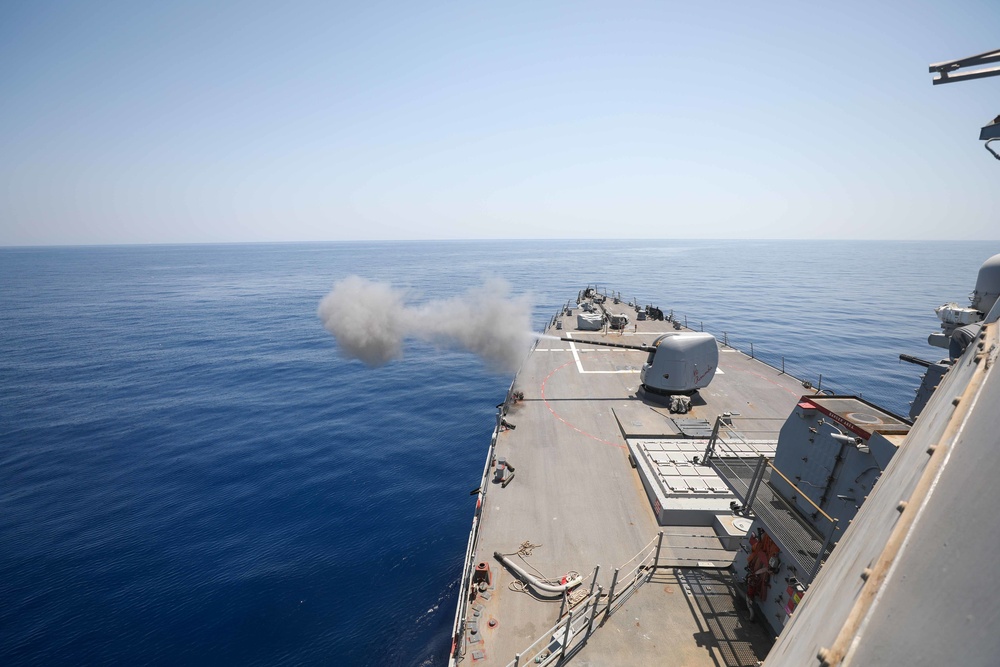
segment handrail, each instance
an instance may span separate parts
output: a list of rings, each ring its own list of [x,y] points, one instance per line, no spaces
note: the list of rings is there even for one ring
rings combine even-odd
[[[565,656],[570,645],[582,635],[584,643],[594,631],[594,620],[598,613],[611,614],[621,606],[623,598],[630,595],[647,582],[657,566],[657,548],[662,537],[659,533],[635,555],[615,570],[616,574],[615,581],[628,581],[626,585],[616,588],[614,583],[606,594],[601,586],[560,617],[557,622],[516,656],[506,667],[521,667],[523,657],[524,665],[533,664],[544,666]],[[622,576],[621,569],[639,559],[627,575]],[[649,574],[645,577],[638,573],[644,566]],[[551,648],[554,649],[547,655],[542,655]],[[564,633],[562,637],[558,635],[560,631]]]
[[[468,605],[468,590],[474,568],[472,556],[478,541],[483,500],[489,487],[489,475],[495,451],[497,439],[501,430],[503,417],[507,412],[513,394],[515,382],[526,360],[538,345],[539,340],[535,339],[522,361],[509,386],[503,402],[497,408],[496,423],[492,433],[479,489],[476,508],[467,544],[462,576],[459,588],[459,600],[456,611],[452,635],[452,644],[449,656],[449,667],[453,667],[457,654],[461,647],[461,640],[464,630]]]
[[[513,379],[506,393],[504,402],[498,406],[496,416],[496,423],[492,433],[490,445],[487,454],[477,496],[477,504],[467,544],[462,575],[459,588],[459,600],[456,610],[452,636],[452,645],[449,657],[449,665],[454,665],[457,651],[461,648],[461,639],[464,632],[468,602],[467,595],[474,567],[472,556],[478,541],[482,508],[486,493],[489,487],[489,476],[497,441],[501,428],[502,419],[508,408],[511,397],[513,393],[514,381]]]
[[[732,422],[742,423],[748,421],[767,421],[785,423],[785,418],[763,417],[745,417],[718,415],[703,456],[703,461],[707,463],[716,456],[716,448],[720,443],[731,453],[730,444],[726,439],[731,437],[759,453],[754,443],[761,440],[749,440],[743,437],[743,433],[763,433],[777,435],[780,429],[774,428],[770,429],[748,430],[741,427],[738,432]],[[768,442],[777,442],[777,436],[773,440],[769,439]]]
[[[832,523],[839,521],[840,520],[831,517],[817,505],[783,473],[773,465],[773,462],[769,459],[766,464],[775,472],[799,494],[799,497],[807,501],[815,510]]]

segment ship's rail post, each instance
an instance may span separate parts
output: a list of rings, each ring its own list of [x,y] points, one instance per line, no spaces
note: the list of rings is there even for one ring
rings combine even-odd
[[[560,660],[564,660],[570,639],[571,629],[573,617],[573,612],[571,609],[567,616],[565,633],[561,651]]]
[[[750,342],[751,358],[755,358],[755,356],[753,343],[752,341]]]
[[[515,653],[515,658],[514,660],[513,667],[519,667],[519,666],[521,655],[520,653],[516,654]]]
[[[609,589],[607,606],[605,611],[605,615],[602,621],[607,619],[610,614],[612,603],[614,599],[615,591],[620,571],[617,567],[614,572],[611,585]]]
[[[761,455],[750,482],[748,488],[746,501],[744,505],[748,508],[752,507],[759,486],[763,479],[766,468],[767,456]]]
[[[719,434],[722,422],[722,417],[720,414],[717,418],[703,456],[703,462],[707,464],[714,455],[715,451],[715,447]]]
[[[822,390],[822,381],[823,377],[822,374],[819,374],[819,379],[817,387],[817,392],[821,392]]]
[[[654,562],[652,565],[654,570],[658,567],[658,563],[660,558],[661,549],[664,535],[662,529],[658,534],[658,535]]]
[[[590,588],[589,595],[593,595],[594,590],[597,580],[598,575],[600,568],[600,563],[595,568],[593,575],[592,582]]]
[[[588,637],[592,634],[593,626],[597,613],[603,589],[599,584],[597,587],[597,595],[593,600],[589,622],[588,623],[586,636]]]
[[[824,542],[823,546],[819,551],[810,573],[810,581],[815,578],[821,566],[824,555],[827,551],[839,526],[839,519],[834,518],[830,530]]]

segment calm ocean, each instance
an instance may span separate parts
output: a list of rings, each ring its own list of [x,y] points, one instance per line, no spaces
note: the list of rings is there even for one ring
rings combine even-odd
[[[495,410],[512,378],[492,373],[474,356],[413,344],[402,360],[374,370],[343,358],[316,316],[317,304],[336,280],[353,273],[408,288],[414,301],[445,297],[498,275],[532,298],[536,329],[583,286],[596,282],[678,314],[773,363],[837,391],[855,393],[904,414],[922,369],[897,361],[899,352],[934,358],[925,336],[937,328],[933,308],[952,299],[964,305],[980,264],[1000,247],[975,243],[859,242],[495,241],[0,249],[0,665],[150,664],[445,665],[465,545]]]

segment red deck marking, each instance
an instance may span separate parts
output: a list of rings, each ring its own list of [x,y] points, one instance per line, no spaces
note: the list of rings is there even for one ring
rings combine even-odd
[[[778,383],[767,377],[759,374],[751,370],[748,371],[748,372],[762,379],[763,379],[781,389],[797,397],[797,398],[801,396],[801,394],[797,392],[792,391]]]
[[[568,421],[561,416],[552,408],[545,395],[545,388],[548,381],[554,374],[575,361],[568,361],[548,374],[541,384],[540,390],[540,394],[545,405],[555,418],[570,428],[582,435],[607,445],[625,449],[624,445],[606,440],[591,434],[579,428]]]

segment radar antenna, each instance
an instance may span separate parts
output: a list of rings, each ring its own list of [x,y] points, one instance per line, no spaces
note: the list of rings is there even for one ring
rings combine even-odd
[[[988,64],[1000,62],[1000,49],[965,58],[933,64],[929,66],[929,72],[939,74],[932,82],[935,85],[959,81],[1000,75],[1000,67],[981,67]],[[996,159],[1000,160],[1000,155],[990,147],[990,143],[1000,139],[1000,115],[982,128],[980,134],[980,140],[985,141],[985,147]],[[957,70],[971,67],[976,69],[961,72]]]

